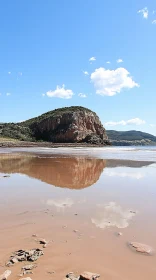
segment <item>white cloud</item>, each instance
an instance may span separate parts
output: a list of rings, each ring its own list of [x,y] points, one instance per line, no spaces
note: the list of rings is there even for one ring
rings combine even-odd
[[[109,64],[112,62],[108,61],[105,63]]]
[[[72,199],[70,198],[66,198],[62,199],[48,199],[46,203],[46,204],[50,206],[53,205],[60,208],[69,207],[71,207],[74,203]]]
[[[87,97],[86,94],[80,93],[77,95],[82,98],[86,98]]]
[[[140,12],[143,16],[143,18],[147,19],[148,17],[149,12],[148,11],[147,7],[144,8],[138,11],[139,14]]]
[[[152,24],[156,24],[156,20],[154,20],[153,19]]]
[[[18,75],[21,76],[23,75],[22,72],[19,72]]]
[[[66,198],[62,199],[48,199],[46,202],[47,205],[50,206],[55,206],[58,212],[59,211],[63,211],[63,213],[65,209],[68,208],[72,207],[74,203],[74,201],[70,198]]]
[[[83,71],[84,75],[89,75],[88,71]]]
[[[122,63],[123,61],[123,60],[119,58],[118,60],[117,58],[117,63]]]
[[[43,98],[46,94],[44,93],[42,93]]]
[[[9,70],[8,74],[10,75],[11,73]]]
[[[106,205],[97,205],[97,210],[96,210],[94,215],[95,215],[91,220],[93,224],[95,224],[96,227],[103,229],[111,227],[124,228],[128,227],[131,220],[136,214],[134,213],[130,210],[123,210],[121,206],[116,204],[116,202],[110,202]]]
[[[96,57],[92,57],[88,60],[91,62],[96,60]]]
[[[144,174],[140,172],[130,172],[132,171],[126,172],[120,172],[119,170],[117,171],[113,171],[109,169],[106,169],[105,171],[105,175],[106,175],[110,177],[119,177],[123,178],[127,177],[137,179],[137,180],[141,179],[145,177],[145,174]]]
[[[57,86],[55,90],[52,91],[52,90],[49,91],[45,94],[49,97],[55,97],[59,98],[68,99],[72,98],[73,94],[74,94],[72,90],[68,89],[65,89],[65,85],[62,85],[62,87],[58,86]]]
[[[127,124],[130,125],[141,125],[147,123],[145,121],[139,118],[133,118],[135,119],[131,119],[127,121]]]
[[[150,124],[151,127],[156,127],[156,125],[154,124]]]
[[[96,90],[96,93],[102,95],[102,96],[106,95],[107,96],[111,96],[116,95],[116,94],[121,92],[122,89],[130,89],[134,87],[139,87],[139,85],[135,82],[134,82],[132,77],[128,74],[131,74],[124,68],[118,68],[115,70],[107,70],[104,68],[100,67],[93,72],[90,77],[91,78],[91,82],[93,83]]]
[[[7,96],[10,96],[12,94],[10,93],[6,93]]]
[[[129,125],[141,125],[146,123],[145,121],[139,118],[135,118],[125,121],[124,120],[116,122],[110,121],[111,122],[107,122],[106,121],[105,126],[111,126],[124,125],[122,126]]]

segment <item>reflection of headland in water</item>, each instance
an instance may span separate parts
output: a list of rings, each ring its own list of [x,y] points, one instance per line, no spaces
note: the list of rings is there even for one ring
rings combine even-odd
[[[142,161],[128,160],[122,160],[112,159],[108,159],[106,162],[106,167],[110,168],[119,167],[123,167],[138,168],[149,166],[155,163],[155,162],[146,161]]]
[[[153,163],[151,162],[129,161],[125,160],[107,160],[93,158],[75,157],[61,157],[60,155],[53,157],[49,157],[44,155],[20,154],[0,154],[0,173],[19,173],[24,174],[42,181],[47,183],[53,185],[64,188],[76,189],[80,189],[88,187],[96,183],[97,182],[105,167],[108,168],[113,167],[113,168],[121,166],[124,167],[132,167],[138,168],[150,165]]]
[[[76,189],[80,189],[91,186],[97,182],[106,164],[106,161],[102,159],[93,159],[78,157],[71,157],[73,158],[65,157],[40,157],[28,155],[24,156],[25,155],[17,155],[14,154],[10,155],[6,155],[0,156],[0,173],[18,173],[25,174],[31,177],[38,179],[47,183],[53,185],[64,188]]]

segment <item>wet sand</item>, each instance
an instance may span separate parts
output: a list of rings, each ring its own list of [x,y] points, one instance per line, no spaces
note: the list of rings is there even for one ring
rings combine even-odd
[[[156,278],[156,255],[148,256],[137,253],[129,248],[128,242],[136,241],[150,245],[156,250],[156,225],[155,221],[156,211],[156,190],[155,186],[156,178],[156,164],[150,161],[108,160],[97,158],[60,155],[50,156],[46,154],[23,153],[0,154],[0,242],[0,274],[6,270],[5,264],[12,252],[20,249],[43,248],[37,243],[34,234],[51,242],[44,250],[44,255],[36,262],[38,266],[30,276],[33,280],[50,279],[63,279],[68,272],[72,271],[78,274],[85,270],[100,273],[101,279],[116,280],[144,280]],[[8,278],[12,280],[21,279],[18,275],[24,263],[19,263],[11,267],[12,275]],[[118,232],[122,232],[122,236],[117,236]],[[11,177],[2,177],[7,174]]]

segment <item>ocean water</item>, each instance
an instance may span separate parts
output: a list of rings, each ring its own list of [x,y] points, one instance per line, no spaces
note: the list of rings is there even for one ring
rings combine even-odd
[[[0,149],[0,153],[21,152],[27,152],[32,153],[49,155],[56,156],[62,154],[60,155],[77,156],[83,156],[99,158],[104,159],[111,159],[128,160],[141,161],[145,161],[156,162],[156,146],[135,146],[127,147],[129,146],[123,147],[101,147],[83,148],[85,147],[79,148],[63,148],[44,148],[40,147],[26,148],[12,148]]]

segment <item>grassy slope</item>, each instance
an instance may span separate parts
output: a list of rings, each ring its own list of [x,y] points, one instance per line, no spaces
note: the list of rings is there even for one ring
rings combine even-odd
[[[18,142],[18,140],[16,139],[4,137],[0,137],[0,143],[11,142]]]
[[[19,124],[9,123],[5,123],[0,125],[0,137],[6,138],[17,139],[23,141],[32,141],[34,140],[32,136],[31,129],[30,131],[29,127],[22,126]]]

